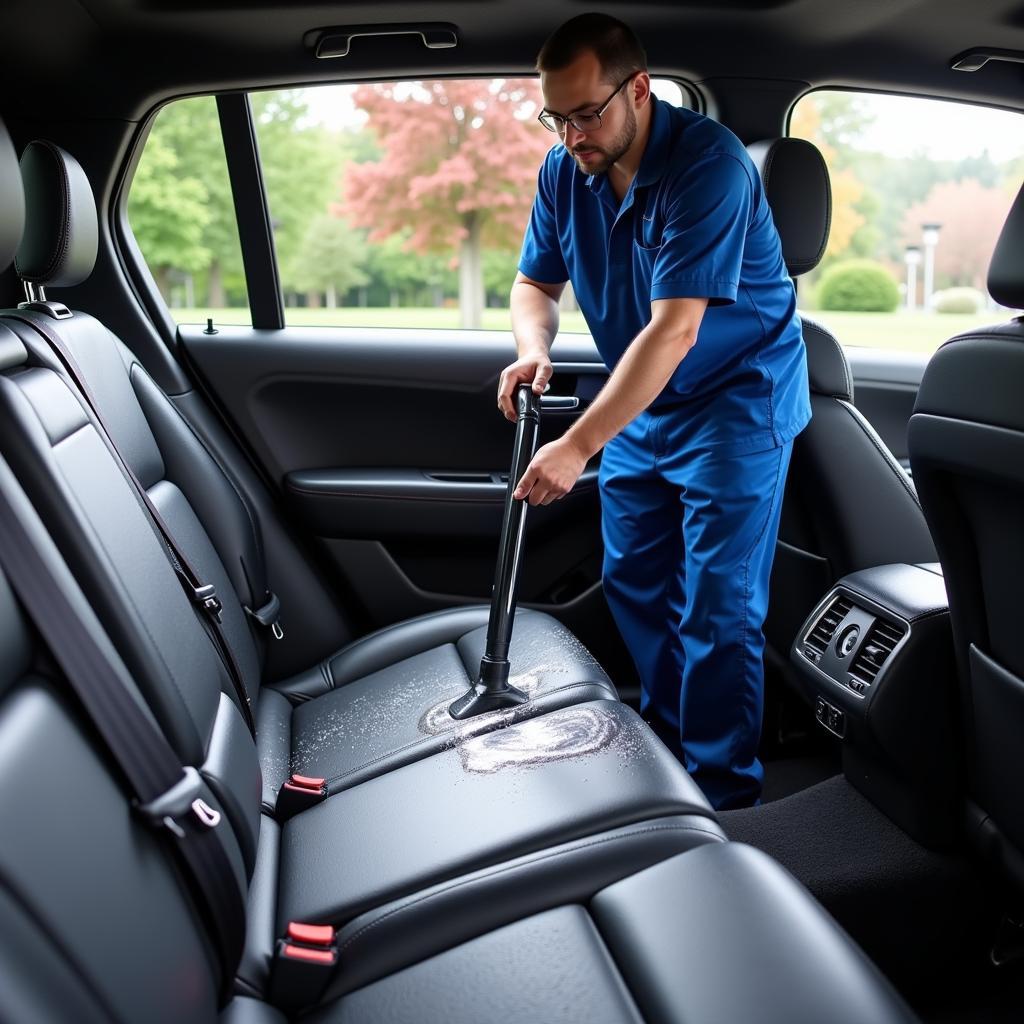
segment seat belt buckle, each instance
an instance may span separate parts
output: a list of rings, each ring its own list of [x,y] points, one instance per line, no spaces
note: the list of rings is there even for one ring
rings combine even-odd
[[[193,600],[207,611],[216,622],[220,623],[222,619],[222,613],[223,607],[216,593],[214,585],[206,584],[193,590]]]
[[[279,821],[286,820],[296,814],[322,801],[327,795],[326,779],[293,774],[282,786],[279,791],[275,807],[275,815]]]
[[[338,951],[336,943],[336,932],[333,926],[290,922],[285,937],[277,940],[271,983],[271,1002],[287,1010],[297,1010],[315,1005],[320,999],[338,963]]]
[[[245,606],[245,612],[262,626],[270,629],[275,639],[280,640],[284,638],[284,632],[279,622],[280,602],[276,594],[268,590],[263,605],[255,609]]]
[[[200,774],[194,767],[185,766],[182,779],[163,794],[145,804],[135,804],[136,811],[153,827],[168,829],[178,840],[185,840],[187,833],[181,822],[190,819],[205,829],[217,828],[221,820],[221,813],[209,805],[201,795],[203,783]]]

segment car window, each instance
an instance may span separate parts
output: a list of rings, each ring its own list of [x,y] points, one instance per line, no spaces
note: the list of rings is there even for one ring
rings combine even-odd
[[[538,80],[497,78],[392,82],[318,87],[296,91],[253,93],[252,98],[288,324],[386,327],[510,329],[508,298],[542,160],[557,138],[536,121],[542,105]],[[569,288],[562,301],[561,331],[588,331]],[[678,106],[684,98],[677,82],[659,80],[657,93]]]
[[[254,92],[250,95],[288,325],[509,329],[508,295],[543,156],[558,139],[535,120],[542,104],[536,78],[405,81]],[[128,221],[176,322],[251,323],[215,102],[211,97],[172,102],[157,116],[129,194]],[[569,287],[562,299],[561,331],[587,332]],[[656,94],[677,106],[685,102],[680,84],[660,78],[654,84]]]
[[[216,103],[212,96],[188,98],[165,105],[156,115],[128,193],[127,216],[132,231],[163,298],[179,323],[203,323],[210,316],[222,323],[251,325],[238,233]]]
[[[790,135],[814,142],[823,153],[831,174],[833,197],[831,234],[824,259],[816,270],[799,279],[800,309],[829,327],[845,345],[931,352],[954,334],[1005,315],[989,298],[985,286],[988,265],[1000,230],[1024,175],[1024,119],[1017,113],[943,101],[837,90],[812,92],[799,101],[791,114]]]

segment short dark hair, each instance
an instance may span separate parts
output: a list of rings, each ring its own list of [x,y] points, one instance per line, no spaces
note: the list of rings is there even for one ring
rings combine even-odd
[[[647,58],[645,50],[633,30],[623,22],[607,14],[593,12],[579,15],[562,24],[546,41],[538,54],[536,66],[540,72],[561,70],[569,65],[585,50],[593,51],[600,64],[605,78],[612,82],[620,80],[633,73],[647,70]]]

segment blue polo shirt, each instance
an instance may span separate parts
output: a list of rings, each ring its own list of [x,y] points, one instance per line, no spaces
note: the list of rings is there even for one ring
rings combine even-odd
[[[542,283],[571,283],[598,350],[608,367],[613,369],[630,343],[651,320],[652,299],[696,297],[710,300],[695,343],[650,409],[675,412],[686,421],[686,443],[727,455],[767,450],[793,439],[811,418],[806,360],[794,289],[782,259],[781,246],[757,171],[739,139],[717,121],[653,98],[650,136],[635,179],[620,205],[605,175],[587,175],[580,171],[563,145],[551,149],[544,162],[519,264],[523,274]]]

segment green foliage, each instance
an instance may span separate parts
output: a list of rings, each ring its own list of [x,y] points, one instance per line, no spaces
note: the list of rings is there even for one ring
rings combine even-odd
[[[368,246],[367,269],[372,283],[387,293],[407,301],[414,301],[418,295],[430,295],[435,298],[457,292],[456,276],[449,257],[441,254],[417,253],[408,248],[409,231],[389,236],[383,243]]]
[[[128,217],[140,249],[166,295],[169,272],[199,273],[217,264],[219,275],[242,272],[241,257],[215,101],[211,96],[170,103],[159,112],[144,149],[129,194]]]
[[[211,252],[203,243],[205,229],[209,221],[206,190],[201,182],[193,178],[182,178],[177,173],[179,161],[177,154],[157,137],[147,149],[146,159],[140,166],[129,198],[128,211],[129,219],[149,261],[155,268],[175,268],[185,271],[198,271],[209,265]]]
[[[341,218],[322,215],[310,223],[300,246],[291,263],[291,284],[298,291],[342,294],[351,289],[368,284],[369,278],[363,269],[367,256],[365,239],[362,233],[355,231]]]
[[[275,245],[283,283],[286,287],[297,286],[293,278],[293,261],[297,259],[312,223],[327,216],[329,203],[336,197],[338,172],[344,154],[339,136],[318,125],[306,125],[307,104],[302,91],[294,90],[252,93],[250,99],[256,126],[263,174],[274,233]]]
[[[244,275],[235,215],[215,98],[200,97],[171,102],[159,112],[145,146],[129,195],[128,218],[146,261],[163,287],[170,271],[191,273],[211,304],[224,303],[230,295],[244,295]],[[283,283],[293,287],[292,267],[314,218],[326,215],[329,202],[336,196],[338,166],[347,152],[372,159],[374,146],[352,140],[349,133],[331,133],[318,126],[305,124],[307,105],[299,90],[252,94],[251,100]]]
[[[501,300],[502,304],[507,302],[510,290],[518,268],[520,250],[484,250],[482,257],[484,286],[487,297]]]
[[[850,165],[857,152],[856,144],[865,129],[873,123],[874,115],[864,110],[860,98],[854,93],[839,91],[822,91],[812,94],[820,118],[820,133],[835,153],[836,168],[843,169]]]
[[[870,312],[892,312],[899,305],[899,291],[895,280],[884,266],[869,260],[850,260],[834,265],[823,274],[817,289],[817,303],[821,310]]]
[[[944,314],[975,314],[984,308],[986,300],[984,294],[976,289],[968,287],[955,287],[934,292],[932,296],[932,307],[936,312]]]

